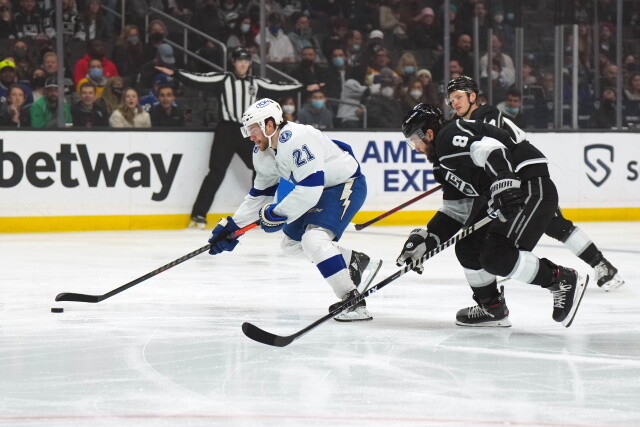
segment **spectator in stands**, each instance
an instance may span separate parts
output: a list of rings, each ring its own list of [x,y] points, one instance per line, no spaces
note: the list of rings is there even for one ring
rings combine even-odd
[[[344,48],[340,47],[336,47],[332,51],[329,58],[330,60],[327,74],[325,90],[327,97],[340,99],[344,83],[351,78],[359,79],[360,77],[359,71],[349,65]]]
[[[121,103],[113,112],[109,119],[110,126],[116,128],[125,128],[129,127],[142,128],[146,128],[151,127],[151,122],[149,113],[143,110],[139,104],[139,98],[136,90],[132,88],[127,88],[124,91]]]
[[[74,67],[73,76],[74,81],[76,84],[87,75],[90,59],[97,59],[102,62],[103,70],[103,74],[107,79],[119,75],[118,69],[114,63],[106,57],[107,45],[103,40],[97,39],[87,41],[87,53],[80,59],[76,63]]]
[[[345,38],[347,61],[349,65],[358,71],[358,76],[357,80],[362,83],[365,69],[367,64],[363,59],[363,54],[364,50],[362,33],[357,30],[349,30]]]
[[[331,34],[326,35],[322,41],[322,53],[329,63],[330,59],[335,48],[345,48],[345,38],[349,29],[348,28],[348,24],[346,20],[340,17],[335,16],[331,18]]]
[[[26,39],[24,40],[15,40],[12,50],[12,54],[15,61],[18,80],[22,82],[28,82],[30,79],[30,73],[36,66],[35,61],[29,56],[29,46]]]
[[[320,90],[316,90],[311,93],[309,102],[302,107],[299,113],[298,118],[299,123],[313,126],[320,130],[329,130],[333,129],[333,114],[326,104],[326,95]]]
[[[392,41],[394,45],[402,49],[408,48],[407,44],[408,38],[408,23],[401,20],[400,13],[400,6],[401,0],[382,0],[379,10],[380,14],[379,15],[380,28]]]
[[[473,34],[473,28],[474,16],[478,16],[478,28],[479,40],[475,41],[478,45],[483,47],[487,45],[487,33],[490,26],[487,4],[485,0],[478,0],[474,2],[469,2],[465,4],[465,8],[461,11],[460,22],[467,24],[459,30],[467,34]]]
[[[525,86],[530,86],[538,84],[538,77],[535,71],[534,65],[532,61],[526,59],[523,61],[522,76],[522,81]]]
[[[593,43],[591,27],[586,23],[580,23],[578,29],[578,51],[580,55],[583,55],[585,64],[588,68],[592,68],[593,64],[592,59],[593,61]]]
[[[541,78],[542,88],[542,100],[549,101],[554,100],[555,86],[555,76],[551,73],[544,73]]]
[[[75,3],[75,0],[62,0],[62,9],[63,39],[66,44],[72,40],[77,40],[84,41],[86,38],[86,34],[82,17],[78,14]],[[48,38],[52,39],[56,38],[56,8],[52,7],[44,20],[44,31]]]
[[[417,17],[416,16],[409,30],[410,39],[412,40],[416,49],[427,49],[435,51],[443,51],[443,37],[442,28],[435,22],[435,14],[432,8],[426,6]]]
[[[450,23],[450,40],[458,40],[459,35],[463,33],[462,29],[462,25],[460,25],[460,21],[458,18],[458,7],[454,4],[450,4],[449,9],[449,14],[448,12]]]
[[[140,97],[140,104],[142,108],[146,111],[150,111],[152,107],[159,103],[159,88],[166,86],[174,86],[175,82],[172,76],[164,73],[158,72],[154,78],[153,86],[146,95]],[[173,92],[175,93],[175,89]]]
[[[369,88],[356,79],[348,79],[344,84],[340,100],[349,103],[339,103],[338,110],[336,116],[335,126],[342,128],[354,128],[362,126],[361,122],[365,110],[361,107],[352,104],[362,104],[362,97],[370,92]]]
[[[46,71],[40,67],[35,67],[32,73],[30,81],[29,86],[32,91],[34,102],[36,101],[44,95],[44,86],[46,81],[47,75]]]
[[[43,57],[42,68],[45,70],[47,77],[56,76],[57,78],[58,62],[58,57],[56,53],[52,51],[44,53]],[[74,87],[73,81],[67,76],[69,75],[68,71],[65,66],[64,71],[64,81],[65,95],[69,95],[73,91]]]
[[[295,62],[295,55],[293,46],[290,39],[284,33],[282,29],[283,23],[282,17],[278,12],[273,12],[268,17],[268,30],[266,33],[266,40],[267,46],[266,61],[271,62]],[[259,47],[260,35],[258,34],[254,40]]]
[[[163,21],[157,19],[150,22],[148,28],[148,43],[144,47],[142,61],[143,63],[154,59],[157,54],[157,49],[165,40],[169,33],[167,27]]]
[[[295,62],[302,60],[302,49],[310,47],[316,51],[316,61],[324,63],[327,61],[322,54],[320,44],[313,33],[308,17],[301,13],[293,13],[290,20],[293,22],[293,30],[288,35],[294,50]]]
[[[124,82],[122,78],[118,76],[108,79],[104,90],[102,95],[97,102],[101,104],[107,112],[109,116],[118,108],[122,101],[124,89]]]
[[[384,48],[380,48],[376,53],[371,63],[367,69],[365,73],[365,85],[371,86],[374,82],[375,76],[379,74],[380,70],[387,68],[392,68],[392,63],[390,54],[388,50]],[[393,72],[395,76],[399,79],[397,73]]]
[[[466,72],[471,73],[474,68],[473,54],[472,50],[473,46],[471,36],[465,33],[461,33],[457,38],[455,47],[451,51],[451,58],[458,60],[458,61]]]
[[[229,20],[233,18],[233,28],[237,27],[238,12],[223,13],[215,0],[206,0],[194,11],[196,12],[191,20],[191,25],[206,34],[219,40],[226,40],[229,34],[226,24]],[[196,35],[193,41],[196,49],[205,45],[205,40]]]
[[[80,100],[71,107],[71,111],[73,126],[81,128],[101,127],[105,127],[109,126],[109,116],[103,104],[96,102],[97,96],[96,87],[90,80],[80,84],[79,90],[80,96]]]
[[[185,111],[174,103],[176,98],[174,89],[171,85],[159,86],[158,95],[159,103],[150,108],[149,114],[151,119],[151,123],[153,127],[185,127]]]
[[[424,97],[428,103],[437,104],[437,92],[434,82],[433,84],[432,74],[429,70],[425,69],[417,70],[416,78],[420,80],[423,87]]]
[[[36,7],[36,0],[20,0],[20,9],[14,16],[14,23],[16,38],[21,39],[29,39],[46,40],[47,38],[44,32],[44,19]]]
[[[241,2],[238,0],[222,0],[220,2],[219,13],[223,20],[227,22],[229,15],[234,14],[237,16],[241,15],[244,11]]]
[[[95,87],[95,95],[97,98],[101,97],[105,87],[107,80],[103,73],[102,61],[96,58],[89,60],[89,67],[88,72],[85,78],[81,79],[76,86],[76,91],[80,94],[82,85],[87,82],[91,82]]]
[[[1,103],[0,112],[0,126],[15,127],[29,127],[31,119],[29,110],[30,106],[26,102],[26,95],[24,90],[21,86],[14,84],[8,88],[5,101]]]
[[[615,32],[613,24],[610,22],[601,22],[600,25],[599,43],[599,47],[600,51],[605,52],[611,59],[616,57],[616,52]]]
[[[603,87],[609,86],[616,87],[618,69],[617,65],[613,64],[608,64],[605,68],[601,70],[602,74],[600,81],[600,87],[605,88]]]
[[[326,68],[322,67],[316,63],[317,56],[316,49],[310,45],[302,49],[300,65],[291,72],[291,75],[301,83],[307,87],[306,92],[302,94],[305,98],[310,95],[314,91],[323,88],[326,84],[328,76],[328,72]]]
[[[402,111],[408,111],[413,108],[416,104],[428,102],[426,98],[423,84],[421,80],[414,77],[409,83],[405,92],[401,97],[401,107]]]
[[[11,3],[7,0],[0,0],[0,39],[7,39],[15,37],[15,33],[14,18],[13,13],[11,7]]]
[[[389,73],[384,70],[381,73],[379,93],[373,94],[366,103],[368,123],[369,127],[380,128],[397,128],[397,123],[401,122],[404,114],[399,101],[396,97],[397,80]]]
[[[176,62],[173,49],[169,44],[165,43],[158,46],[156,58],[142,65],[140,69],[140,74],[138,86],[138,90],[142,93],[149,91],[153,86],[155,77],[158,73],[156,67],[163,67],[172,68],[175,66]]]
[[[296,114],[296,106],[294,98],[291,96],[287,96],[279,100],[279,104],[281,105],[283,112],[283,118],[288,122],[297,122]]]
[[[493,34],[497,36],[503,43],[503,50],[512,52],[513,50],[515,38],[515,33],[512,26],[504,21],[504,10],[501,4],[497,4],[492,9],[492,18],[493,22],[492,26],[493,30]]]
[[[607,86],[602,89],[602,97],[600,101],[600,105],[595,109],[591,115],[589,122],[591,128],[602,129],[611,129],[616,127],[616,92],[615,87]],[[625,126],[624,114],[623,116],[623,126]]]
[[[526,121],[522,109],[522,93],[518,90],[514,88],[511,88],[507,91],[505,100],[497,104],[496,108],[502,112],[505,117],[511,119],[519,128],[524,129],[526,126]]]
[[[47,78],[44,88],[44,96],[40,98],[32,104],[30,108],[31,126],[35,128],[47,128],[58,127],[57,118],[57,112],[59,100],[58,95],[58,82],[56,76],[51,76]],[[73,125],[71,113],[69,104],[63,99],[63,106],[65,126],[69,127]]]
[[[408,85],[409,81],[413,79],[418,68],[416,59],[414,55],[409,52],[404,52],[401,56],[396,67],[396,72],[400,77],[404,86]]]
[[[624,57],[623,61],[624,71],[627,77],[632,73],[636,71],[640,71],[640,67],[639,65],[637,56],[634,54],[629,54]]]
[[[143,56],[143,44],[140,38],[139,28],[134,25],[125,25],[115,43],[115,47],[112,54],[113,58],[113,63],[115,64],[120,75],[124,80],[126,86],[133,86],[137,81],[140,68],[143,64],[142,60]]]
[[[512,58],[503,52],[503,42],[498,36],[494,35],[492,37],[492,59],[498,59],[500,67],[500,80],[502,87],[510,87],[515,81],[515,67]],[[480,59],[479,65],[482,78],[488,78],[491,71],[487,69],[488,63],[488,55],[484,54]],[[491,80],[497,80],[492,75]]]
[[[255,35],[251,35],[251,28],[252,24],[250,16],[247,14],[240,14],[232,31],[226,42],[229,58],[230,59],[231,52],[237,47],[243,47],[248,48],[252,55],[257,55],[258,49],[254,39]]]
[[[0,61],[0,99],[5,97],[10,86],[17,84],[22,87],[26,97],[26,103],[30,105],[33,101],[33,97],[32,92],[28,85],[19,82],[17,76],[15,63],[8,59]]]
[[[627,84],[624,91],[625,99],[632,101],[640,101],[640,71],[633,71],[629,76],[627,80]]]
[[[353,14],[350,18],[350,28],[357,30],[364,34],[370,34],[372,31],[380,28],[380,0],[366,0],[365,4],[360,7],[355,8]]]
[[[83,22],[86,34],[88,40],[96,39],[100,39],[106,42],[108,42],[113,39],[114,35],[113,29],[110,22],[105,15],[104,8],[103,10],[101,0],[89,0],[85,5],[83,16]]]

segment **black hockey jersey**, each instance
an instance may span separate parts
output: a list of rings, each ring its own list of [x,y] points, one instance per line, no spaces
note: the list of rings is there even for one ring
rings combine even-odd
[[[435,144],[438,161],[437,165],[439,180],[443,181],[445,189],[445,199],[457,199],[467,197],[479,197],[487,194],[492,181],[501,174],[512,173],[524,180],[537,176],[549,176],[546,157],[526,140],[520,143],[514,142],[506,131],[486,123],[458,118],[445,124],[436,137]],[[451,193],[451,187],[457,191],[457,197]]]
[[[480,106],[471,113],[470,119],[487,123],[500,128],[508,132],[511,137],[517,144],[526,140],[526,133],[520,128],[509,118],[504,116],[502,112],[493,106],[485,104],[485,105]]]

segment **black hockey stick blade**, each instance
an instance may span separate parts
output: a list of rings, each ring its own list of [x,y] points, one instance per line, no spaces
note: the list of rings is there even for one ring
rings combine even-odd
[[[299,331],[291,335],[285,336],[277,335],[266,331],[248,322],[243,323],[242,328],[244,334],[249,338],[255,341],[268,345],[279,347],[285,347],[311,330],[335,316],[343,311],[352,307],[370,295],[378,291],[417,266],[418,262],[415,261],[405,265],[399,270],[375,285],[369,288],[361,294],[357,296],[345,301],[331,312]],[[467,228],[461,230],[449,239],[427,253],[421,258],[420,262],[423,262],[439,253],[443,250],[455,244],[459,241],[492,221],[496,217],[492,214],[475,223]]]
[[[55,301],[67,301],[91,303],[97,303],[117,294],[138,284],[181,263],[209,250],[212,244],[206,245],[144,275],[113,290],[102,295],[90,295],[77,293],[63,292],[59,294],[55,297]],[[256,227],[259,223],[259,220],[236,231],[232,236],[227,238],[233,239],[239,237],[248,231]]]
[[[374,218],[364,223],[359,224],[355,224],[355,229],[359,231],[381,220],[423,198],[441,189],[443,185],[439,185],[425,192],[402,204]]]

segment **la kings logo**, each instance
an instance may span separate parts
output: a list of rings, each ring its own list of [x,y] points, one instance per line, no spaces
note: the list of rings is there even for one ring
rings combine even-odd
[[[472,185],[466,182],[456,175],[451,172],[452,171],[447,171],[447,174],[445,175],[445,179],[447,182],[455,187],[466,196],[471,197],[478,197],[479,195]]]

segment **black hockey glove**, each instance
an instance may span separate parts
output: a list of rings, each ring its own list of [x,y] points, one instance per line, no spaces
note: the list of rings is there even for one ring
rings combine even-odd
[[[520,189],[521,181],[515,175],[511,174],[498,175],[496,180],[490,185],[491,197],[489,202],[490,212],[498,212],[498,217],[501,222],[506,222],[511,219],[515,218],[525,204],[526,194]]]
[[[428,229],[413,229],[404,245],[401,253],[396,262],[397,266],[400,266],[414,262],[417,263],[412,270],[420,274],[424,271],[422,258],[426,253],[434,248],[438,245],[438,242],[434,235],[429,233]]]

